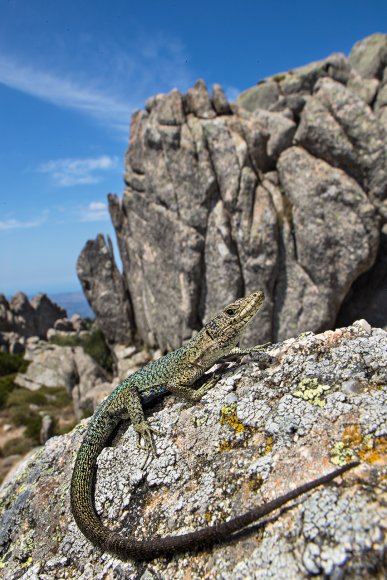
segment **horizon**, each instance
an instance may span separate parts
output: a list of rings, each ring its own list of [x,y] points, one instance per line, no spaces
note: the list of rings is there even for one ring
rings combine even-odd
[[[170,0],[131,7],[122,0],[110,4],[105,0],[51,4],[45,0],[0,2],[3,16],[0,25],[0,121],[3,139],[0,158],[2,180],[0,192],[0,267],[1,275],[0,292],[10,296],[20,290],[31,296],[41,291],[49,295],[82,291],[75,272],[76,260],[88,239],[95,239],[98,233],[111,236],[117,265],[121,266],[114,231],[107,209],[107,193],[114,192],[122,197],[125,151],[127,147],[131,114],[153,95],[176,88],[184,93],[201,77],[210,90],[213,83],[221,84],[230,101],[263,78],[325,58],[333,52],[343,52],[347,57],[354,43],[376,32],[385,32],[379,24],[387,21],[387,3],[377,0],[369,1],[366,11],[359,0],[327,1],[311,4],[303,0],[285,4],[276,0],[269,5],[247,1],[236,10],[234,2],[206,3],[198,0],[193,11],[186,6]]]

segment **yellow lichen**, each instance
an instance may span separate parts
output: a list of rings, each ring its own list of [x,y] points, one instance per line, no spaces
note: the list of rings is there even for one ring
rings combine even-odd
[[[317,378],[311,378],[307,377],[302,379],[298,384],[298,389],[291,394],[313,404],[322,407],[324,407],[326,403],[322,397],[331,387],[328,385],[319,384]]]
[[[273,443],[273,438],[270,434],[269,436],[265,436],[265,450],[264,454],[270,453],[272,451]]]
[[[353,451],[349,447],[345,446],[343,442],[337,442],[334,446],[331,452],[331,462],[339,466],[343,466],[349,463],[353,460],[355,455]]]
[[[236,433],[242,433],[246,431],[245,427],[237,417],[237,404],[233,403],[229,405],[227,404],[222,407],[221,412],[220,421],[221,425],[226,425],[226,424],[230,426],[234,429]]]
[[[233,447],[232,443],[228,442],[225,440],[224,440],[220,443],[219,448],[219,452],[223,452],[230,451]]]

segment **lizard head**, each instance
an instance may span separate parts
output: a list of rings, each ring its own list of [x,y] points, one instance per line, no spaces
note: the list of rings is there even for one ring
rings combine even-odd
[[[238,299],[234,302],[228,305],[218,314],[204,326],[201,332],[205,332],[220,348],[225,347],[233,347],[238,343],[247,325],[259,310],[263,304],[264,298],[264,293],[261,289],[243,298]]]

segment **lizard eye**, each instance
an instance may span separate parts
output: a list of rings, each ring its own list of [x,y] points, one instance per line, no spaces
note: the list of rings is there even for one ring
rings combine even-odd
[[[225,312],[228,316],[234,316],[236,313],[237,312],[235,308],[227,308],[226,307]]]

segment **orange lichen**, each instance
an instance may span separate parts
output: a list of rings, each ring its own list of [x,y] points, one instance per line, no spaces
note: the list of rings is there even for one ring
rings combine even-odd
[[[334,447],[332,453],[333,457],[332,462],[339,465],[343,465],[353,460],[356,456],[363,461],[369,463],[374,463],[382,461],[386,461],[387,453],[387,437],[383,436],[373,437],[369,434],[363,435],[360,424],[351,424],[344,429],[341,442],[337,442]]]

